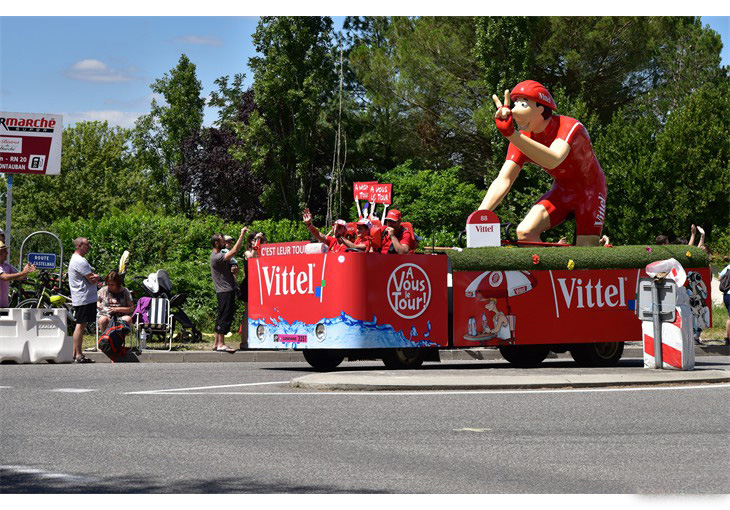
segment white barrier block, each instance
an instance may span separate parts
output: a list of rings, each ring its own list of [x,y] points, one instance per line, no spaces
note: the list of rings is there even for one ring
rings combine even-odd
[[[72,337],[67,335],[67,316],[65,308],[39,309],[31,309],[7,308],[0,310],[0,361],[15,361],[19,363],[37,363],[43,361],[51,361],[57,363],[67,363],[72,361],[73,349]]]
[[[662,322],[662,363],[664,369],[693,370],[695,363],[695,356],[692,325],[693,317],[689,306],[684,304],[676,307],[676,317],[674,323]],[[654,349],[654,336],[653,321],[642,321],[642,329],[644,364],[644,368],[655,368]]]

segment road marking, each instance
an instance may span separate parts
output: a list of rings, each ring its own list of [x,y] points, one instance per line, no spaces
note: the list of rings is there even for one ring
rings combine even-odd
[[[493,430],[489,428],[462,428],[460,429],[453,429],[453,431],[462,432],[460,431],[473,432],[485,432]]]
[[[0,472],[5,471],[12,473],[22,474],[35,475],[41,478],[50,479],[56,479],[68,482],[76,482],[81,483],[98,482],[100,479],[89,477],[72,475],[61,473],[56,473],[45,471],[40,469],[23,466],[13,465],[0,465]]]
[[[723,383],[689,386],[636,387],[616,388],[578,388],[519,390],[447,390],[439,391],[431,390],[393,391],[389,390],[357,391],[329,391],[325,390],[310,392],[211,392],[182,391],[185,389],[165,390],[157,390],[138,392],[128,392],[123,394],[183,395],[201,395],[278,396],[305,395],[330,396],[406,396],[437,395],[484,395],[507,394],[540,394],[561,393],[566,394],[612,392],[653,391],[690,390],[701,389],[725,389],[730,388],[730,384]],[[290,381],[278,381],[280,382],[254,383],[236,385],[214,386],[209,388],[252,386],[256,385],[288,383]],[[189,388],[192,390],[205,388]]]
[[[97,391],[96,389],[90,389],[70,388],[61,388],[57,389],[51,390],[52,392],[69,393],[81,393]]]
[[[10,386],[0,386],[0,389],[11,389],[14,387]]]
[[[226,385],[210,386],[198,387],[154,390],[130,392],[125,392],[121,394],[151,394],[155,395],[160,394],[177,394],[174,392],[186,392],[186,394],[194,394],[190,391],[197,390],[239,387],[268,385],[281,384],[287,384],[291,381],[285,381],[263,382],[253,383],[249,383]],[[210,393],[207,392],[203,393],[197,393],[200,394],[219,394],[217,393]]]

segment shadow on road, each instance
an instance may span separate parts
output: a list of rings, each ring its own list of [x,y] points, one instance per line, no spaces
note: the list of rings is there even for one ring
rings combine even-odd
[[[60,479],[48,478],[33,474],[11,472],[3,470],[0,474],[0,494],[99,494],[120,493],[213,494],[223,493],[228,494],[294,494],[317,493],[327,494],[346,493],[386,493],[382,491],[376,491],[363,487],[351,487],[346,489],[324,485],[292,485],[281,482],[269,483],[247,478],[225,478],[212,481],[204,480],[155,480],[148,477],[125,477],[103,480],[77,482]]]

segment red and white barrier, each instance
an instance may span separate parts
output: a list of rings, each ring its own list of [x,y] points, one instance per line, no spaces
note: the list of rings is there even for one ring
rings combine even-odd
[[[0,361],[14,361],[20,363],[37,363],[43,361],[49,361],[57,363],[68,363],[72,361],[73,348],[72,337],[67,335],[67,320],[66,309],[62,308],[44,309],[30,309],[10,308],[0,310]]]
[[[695,356],[692,326],[693,317],[689,305],[681,304],[676,307],[676,317],[673,323],[666,322],[662,323],[662,355],[663,369],[692,370],[695,364]],[[645,320],[642,324],[642,331],[644,358],[644,368],[655,368],[654,351],[655,347],[653,323]]]

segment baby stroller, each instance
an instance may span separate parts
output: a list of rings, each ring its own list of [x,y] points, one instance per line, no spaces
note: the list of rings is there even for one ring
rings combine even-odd
[[[140,282],[140,286],[152,301],[149,311],[149,321],[140,325],[138,336],[156,335],[164,338],[169,335],[170,341],[178,328],[177,341],[183,342],[187,341],[198,342],[202,341],[202,334],[195,326],[192,321],[182,308],[188,297],[186,293],[172,294],[172,286],[167,271],[161,269],[145,277],[141,276],[134,277]],[[166,315],[170,314],[169,321]],[[154,306],[158,303],[162,306]]]

